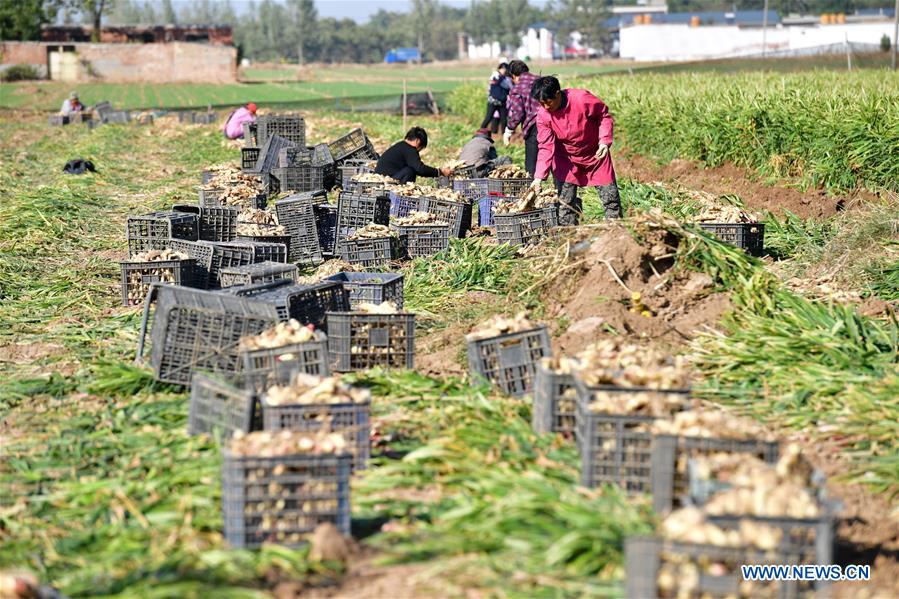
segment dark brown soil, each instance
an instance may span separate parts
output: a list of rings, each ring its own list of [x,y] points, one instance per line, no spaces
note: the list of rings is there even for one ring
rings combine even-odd
[[[860,203],[876,198],[872,193],[863,192],[833,196],[821,189],[810,189],[806,191],[781,184],[769,185],[754,171],[728,164],[717,167],[706,167],[694,162],[677,159],[665,164],[634,154],[626,152],[615,156],[616,172],[622,177],[632,178],[647,183],[657,181],[678,183],[687,188],[701,190],[718,195],[735,194],[741,197],[753,211],[768,210],[775,213],[792,212],[803,218],[826,218]]]

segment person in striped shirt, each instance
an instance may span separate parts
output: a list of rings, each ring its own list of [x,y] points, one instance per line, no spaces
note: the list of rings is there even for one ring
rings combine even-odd
[[[509,63],[508,71],[514,85],[510,91],[507,100],[507,125],[503,135],[504,145],[509,145],[512,136],[516,128],[520,126],[522,135],[525,145],[525,170],[533,177],[536,167],[538,150],[536,118],[539,104],[531,95],[531,90],[537,77],[529,72],[528,64],[520,60],[514,60]]]

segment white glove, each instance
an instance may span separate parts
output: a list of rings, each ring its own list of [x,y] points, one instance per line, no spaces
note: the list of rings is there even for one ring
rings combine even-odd
[[[597,151],[595,156],[599,160],[604,159],[608,153],[609,149],[608,144],[600,143]]]
[[[508,146],[510,144],[512,135],[513,135],[514,131],[506,126],[502,137],[504,146]]]
[[[530,188],[539,191],[541,187],[542,183],[542,179],[537,179],[535,178],[530,185]]]

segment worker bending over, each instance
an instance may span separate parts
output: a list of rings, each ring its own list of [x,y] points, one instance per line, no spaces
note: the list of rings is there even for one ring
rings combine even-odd
[[[380,156],[374,173],[391,177],[401,183],[414,182],[417,176],[425,177],[450,176],[453,170],[446,167],[439,169],[423,164],[419,154],[428,146],[428,137],[426,131],[420,127],[412,127],[406,134],[404,140],[396,143]]]

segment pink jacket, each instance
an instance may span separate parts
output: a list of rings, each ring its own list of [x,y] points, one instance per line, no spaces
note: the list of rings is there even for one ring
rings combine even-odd
[[[606,185],[617,181],[609,152],[602,161],[595,158],[599,143],[604,143],[611,147],[613,140],[613,120],[606,105],[586,89],[567,89],[562,91],[567,100],[565,106],[552,113],[540,106],[537,113],[537,125],[538,153],[535,177],[542,180],[546,179],[551,168],[556,180],[583,186]]]
[[[234,111],[229,119],[224,125],[223,130],[226,136],[230,139],[237,139],[243,137],[243,123],[248,122],[255,122],[256,118],[246,107],[241,107]]]

